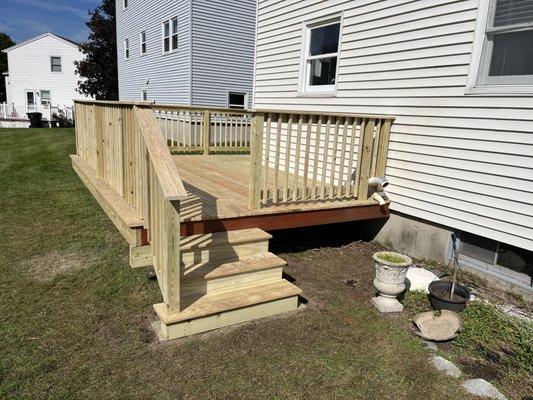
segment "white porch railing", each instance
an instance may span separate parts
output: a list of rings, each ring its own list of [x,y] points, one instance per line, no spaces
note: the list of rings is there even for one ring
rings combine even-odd
[[[53,108],[49,106],[37,105],[16,105],[12,104],[2,103],[0,106],[0,120],[28,120],[27,113],[33,112],[37,112],[42,113],[42,120],[50,121],[53,113]]]

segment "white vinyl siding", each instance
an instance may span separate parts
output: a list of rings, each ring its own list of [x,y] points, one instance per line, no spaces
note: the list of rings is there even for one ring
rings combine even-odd
[[[446,0],[402,1],[391,0],[350,2],[338,0],[295,0],[287,1],[259,0],[254,96],[254,108],[391,115],[397,117],[392,129],[387,171],[393,210],[533,251],[533,98],[530,94],[514,95],[465,95],[478,13],[478,0],[450,1]],[[303,22],[343,12],[342,34],[336,97],[328,98],[318,96],[300,97],[299,91]]]
[[[131,59],[126,63],[121,56],[118,60],[119,90],[119,96],[121,100],[139,100],[142,89],[147,89],[150,99],[163,103],[190,104],[190,86],[189,82],[190,72],[189,65],[190,61],[189,40],[189,0],[161,0],[155,8],[153,3],[145,1],[130,2],[127,13],[117,13],[117,43],[121,44],[126,37],[138,37],[140,31],[146,32],[147,52],[141,56],[140,40],[134,40],[130,43],[131,51]],[[181,39],[177,50],[168,54],[162,55],[162,21],[178,15],[178,35]],[[122,0],[117,0],[117,6],[121,6]]]

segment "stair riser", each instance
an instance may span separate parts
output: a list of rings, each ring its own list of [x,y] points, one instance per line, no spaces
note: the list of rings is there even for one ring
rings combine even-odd
[[[161,331],[159,332],[162,340],[169,340],[233,325],[248,321],[280,314],[285,312],[297,310],[298,306],[298,296],[292,296],[290,297],[251,306],[228,311],[221,313],[186,321],[166,325],[162,320],[160,326]]]
[[[182,292],[186,298],[191,295],[219,293],[233,291],[250,286],[265,284],[278,281],[282,278],[282,267],[276,267],[267,269],[230,276],[212,279],[206,281],[199,279],[192,282],[186,282],[182,284]]]
[[[268,251],[268,240],[255,242],[231,246],[231,245],[208,248],[200,250],[191,250],[181,253],[182,263],[182,267],[187,268],[199,263],[214,261],[221,264],[225,262],[237,261],[241,258]]]

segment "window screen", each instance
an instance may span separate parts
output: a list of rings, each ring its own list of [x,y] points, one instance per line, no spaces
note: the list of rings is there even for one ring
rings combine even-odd
[[[61,57],[53,57],[55,56],[51,57],[51,71],[54,72],[61,72],[62,68],[61,67]]]

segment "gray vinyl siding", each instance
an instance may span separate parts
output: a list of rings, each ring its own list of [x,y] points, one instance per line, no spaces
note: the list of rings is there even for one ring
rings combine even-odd
[[[404,0],[362,0],[358,1],[334,0],[259,0],[256,69],[254,108],[305,110],[392,115],[397,117],[392,131],[387,170],[392,209],[417,217],[527,249],[533,251],[533,97],[528,94],[514,96],[465,95],[465,91],[478,11],[478,0],[451,1],[447,0],[408,1]],[[340,11],[344,11],[337,97],[299,97],[298,88],[302,42],[302,22]]]
[[[192,49],[193,53],[192,80],[193,104],[226,107],[228,91],[249,93],[250,103],[252,95],[254,55],[256,0],[225,1],[221,0],[193,0],[192,5],[193,26],[192,37]]]
[[[121,100],[141,100],[141,89],[147,89],[148,100],[154,100],[161,103],[190,104],[190,15],[189,0],[159,0],[155,1],[129,0],[129,7],[123,11],[122,0],[117,0],[116,4],[117,16],[117,37],[118,59],[119,93]],[[164,55],[162,49],[162,21],[178,16],[178,50]],[[142,56],[140,52],[140,31],[146,31],[147,53]],[[129,38],[130,56],[129,60],[124,59],[124,38]]]

